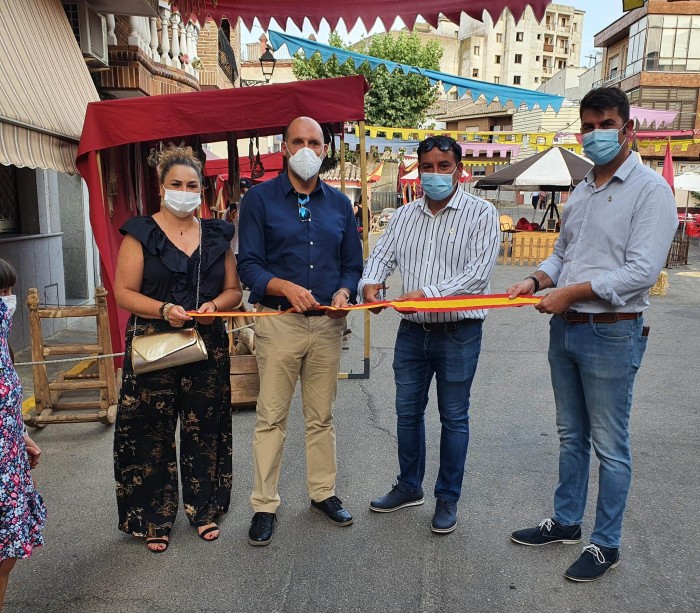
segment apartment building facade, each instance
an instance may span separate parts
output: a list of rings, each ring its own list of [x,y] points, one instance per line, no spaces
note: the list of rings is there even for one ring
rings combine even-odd
[[[594,39],[595,46],[603,48],[603,78],[596,85],[617,86],[628,94],[631,104],[645,108],[673,110],[679,113],[671,128],[683,130],[700,130],[700,118],[698,114],[698,97],[700,93],[700,1],[670,2],[666,0],[648,0],[644,7],[632,11],[597,34]]]
[[[458,36],[461,43],[461,75],[494,83],[531,89],[536,89],[563,68],[580,65],[584,11],[560,4],[551,4],[547,8],[544,20],[539,23],[530,8],[525,11],[521,20],[516,22],[510,12],[505,12],[495,23],[487,13],[482,22],[463,15]]]

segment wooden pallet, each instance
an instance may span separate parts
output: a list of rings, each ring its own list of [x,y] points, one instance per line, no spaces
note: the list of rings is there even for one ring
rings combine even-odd
[[[105,424],[111,424],[115,422],[121,374],[121,369],[115,373],[113,358],[95,359],[97,366],[97,373],[86,372],[79,374],[64,371],[60,371],[53,382],[49,381],[46,363],[33,365],[34,392],[36,408],[23,419],[29,426],[42,427],[50,423],[77,423],[98,421]],[[27,303],[29,308],[32,355],[33,362],[46,362],[46,357],[83,355],[93,357],[112,354],[112,350],[106,301],[107,291],[100,287],[95,289],[95,306],[85,306],[49,308],[39,308],[39,296],[36,288],[29,289]],[[48,344],[44,343],[41,319],[95,317],[97,329],[97,343],[88,345]],[[62,401],[62,395],[66,392],[80,392],[84,395],[98,395],[97,399]]]

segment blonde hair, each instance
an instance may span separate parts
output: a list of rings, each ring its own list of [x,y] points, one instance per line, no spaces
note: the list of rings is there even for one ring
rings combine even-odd
[[[159,157],[159,162],[157,168],[160,183],[163,184],[166,176],[172,167],[178,165],[182,165],[191,167],[196,171],[200,184],[203,182],[202,169],[202,164],[195,156],[191,147],[168,147],[162,151]]]

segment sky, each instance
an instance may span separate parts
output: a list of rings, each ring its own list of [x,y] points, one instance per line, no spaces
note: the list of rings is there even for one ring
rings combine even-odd
[[[623,15],[622,6],[622,0],[561,0],[559,4],[571,6],[585,11],[581,61],[583,65],[588,66],[590,61],[585,57],[594,53],[593,41],[594,35],[618,19]],[[351,29],[349,34],[341,22],[337,31],[345,42],[356,42],[368,34],[363,25],[358,25]],[[273,21],[270,28],[285,32],[291,35],[307,37],[314,32],[308,25],[302,30],[291,25],[285,29],[275,26]],[[242,25],[242,41],[244,45],[249,42],[256,41],[263,32],[263,28],[256,24],[250,32]],[[317,36],[318,42],[326,43],[330,32],[328,25],[324,22]],[[385,29],[380,24],[371,29],[369,33],[381,32]],[[397,20],[392,28],[403,28],[402,21]]]

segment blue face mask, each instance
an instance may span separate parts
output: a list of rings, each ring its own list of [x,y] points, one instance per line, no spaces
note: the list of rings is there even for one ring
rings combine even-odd
[[[604,165],[611,161],[619,152],[627,139],[620,143],[618,141],[618,135],[620,131],[624,130],[626,126],[624,126],[618,130],[614,129],[596,129],[583,135],[582,142],[585,151],[585,155],[596,165]]]
[[[436,173],[421,173],[420,178],[424,193],[432,200],[437,201],[443,200],[451,194],[454,188],[453,179],[454,171],[448,174]]]

